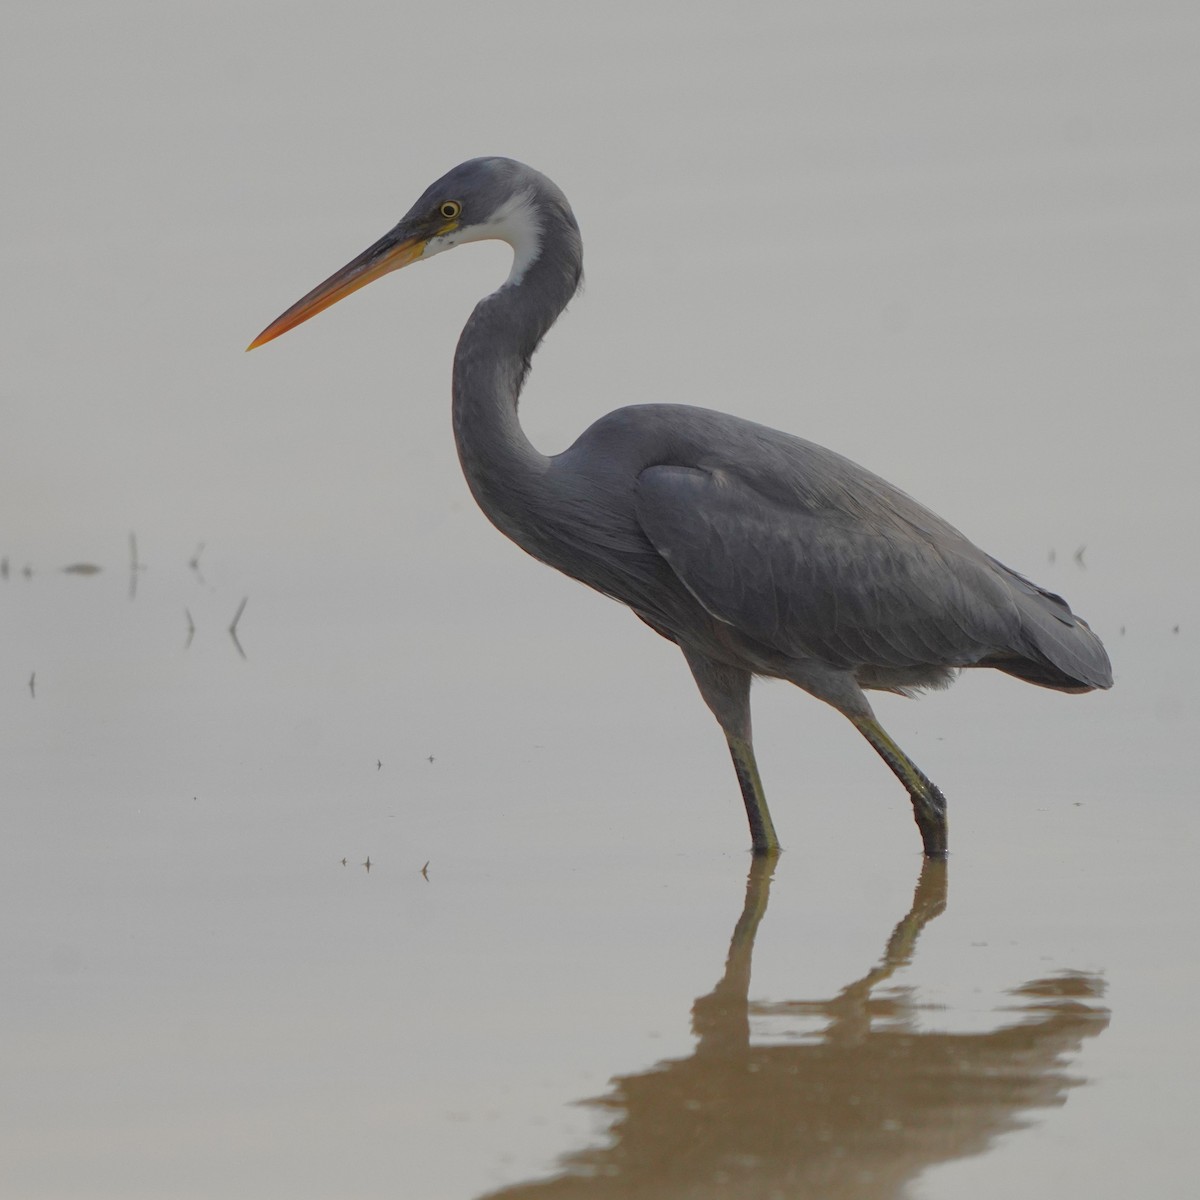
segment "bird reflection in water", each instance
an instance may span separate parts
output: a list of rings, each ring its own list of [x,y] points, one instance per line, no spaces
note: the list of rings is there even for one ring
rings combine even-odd
[[[687,1059],[666,1061],[638,1074],[616,1078],[608,1094],[585,1102],[611,1117],[606,1145],[568,1155],[556,1176],[491,1192],[485,1200],[558,1200],[562,1198],[807,1198],[874,1200],[900,1196],[914,1179],[930,1166],[983,1152],[998,1135],[1028,1124],[1032,1110],[1059,1105],[1081,1080],[1068,1072],[1065,1059],[1108,1026],[1109,1012],[1099,1002],[1103,981],[1087,974],[1064,971],[1013,989],[1018,1020],[987,1033],[926,1032],[919,1029],[920,1006],[911,990],[878,988],[911,960],[919,933],[946,907],[947,863],[926,860],[909,911],[894,928],[879,964],[827,1000],[774,1003],[748,1002],[753,942],[766,908],[774,861],[755,860],[722,978],[691,1010],[696,1049]],[[819,1036],[783,1043],[757,1044],[751,1039],[751,1020],[824,1022]]]

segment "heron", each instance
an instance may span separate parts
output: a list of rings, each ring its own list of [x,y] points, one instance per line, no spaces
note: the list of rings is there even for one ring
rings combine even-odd
[[[755,676],[785,680],[836,709],[850,721],[906,788],[927,857],[943,857],[949,848],[946,797],[879,724],[865,693],[872,690],[908,695],[949,684],[963,668],[988,667],[1046,688],[1075,694],[1112,686],[1111,666],[1101,641],[1065,601],[981,551],[955,528],[884,479],[829,449],[734,415],[678,403],[643,403],[619,408],[596,421],[569,448],[548,457],[534,447],[519,423],[518,404],[533,354],[582,282],[582,241],[577,221],[563,192],[546,175],[507,157],[483,157],[460,164],[430,186],[394,228],[275,319],[247,348],[259,347],[389,272],[470,242],[496,238],[512,247],[513,263],[505,281],[475,306],[457,342],[452,371],[452,419],[457,451],[471,493],[490,522],[531,556],[629,607],[650,628],[680,648],[701,695],[724,733],[744,802],[754,853],[773,856],[780,848],[753,748],[749,691]]]

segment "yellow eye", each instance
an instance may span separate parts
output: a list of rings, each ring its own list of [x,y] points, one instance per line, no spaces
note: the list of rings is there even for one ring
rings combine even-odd
[[[453,220],[458,218],[462,210],[462,206],[458,201],[448,200],[440,204],[439,209],[440,216],[447,220]]]

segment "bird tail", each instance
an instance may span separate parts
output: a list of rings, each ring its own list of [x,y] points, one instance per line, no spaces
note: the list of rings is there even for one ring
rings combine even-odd
[[[992,560],[1009,583],[1021,614],[1022,636],[1020,645],[984,660],[984,664],[1034,684],[1067,692],[1083,692],[1111,687],[1113,681],[1110,661],[1102,642],[1083,619],[1074,614],[1063,598],[1039,586],[1000,563]]]

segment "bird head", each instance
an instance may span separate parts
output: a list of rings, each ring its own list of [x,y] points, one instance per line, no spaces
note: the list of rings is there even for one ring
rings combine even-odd
[[[257,336],[247,349],[263,345],[385,274],[467,242],[492,239],[507,241],[514,248],[514,264],[507,283],[518,283],[540,250],[544,202],[549,199],[569,213],[561,193],[545,176],[512,159],[493,157],[473,159],[457,166],[429,187],[393,229],[289,308]]]

